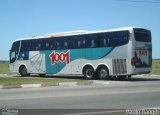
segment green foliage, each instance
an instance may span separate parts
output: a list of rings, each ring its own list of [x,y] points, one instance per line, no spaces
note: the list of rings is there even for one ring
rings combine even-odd
[[[0,74],[9,74],[9,62],[5,61],[0,61]]]
[[[17,87],[21,85],[22,84],[35,84],[39,83],[45,86],[49,86],[58,85],[58,83],[67,82],[77,82],[79,84],[83,84],[83,85],[92,83],[92,81],[87,80],[69,79],[53,78],[38,78],[22,77],[10,77],[12,78],[6,77],[0,77],[0,85],[2,85],[6,87],[10,86]]]
[[[155,74],[159,74],[160,76],[160,60],[153,60],[152,65],[152,72],[150,73]]]

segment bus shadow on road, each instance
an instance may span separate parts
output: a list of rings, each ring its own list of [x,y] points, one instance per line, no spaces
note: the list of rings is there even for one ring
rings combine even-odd
[[[160,76],[159,78],[155,78],[149,77],[150,78],[144,77],[146,78],[142,77],[135,77],[123,79],[119,79],[115,77],[108,79],[102,81],[120,81],[124,82],[122,81],[134,82],[149,81],[160,81]],[[44,78],[55,78],[65,79],[69,79],[84,80],[88,80],[84,78],[86,77],[80,76],[48,76]],[[98,79],[93,79],[96,80],[100,80]],[[43,78],[45,77],[41,77]]]
[[[31,75],[31,77],[35,77],[44,78],[53,78],[66,79],[70,79],[83,80],[87,80],[82,76],[70,76],[60,75],[62,76],[58,75],[49,75],[43,76]]]
[[[113,81],[125,81],[132,82],[136,82],[149,81],[160,81],[160,78],[130,78],[126,79],[122,79],[124,80],[116,79]]]

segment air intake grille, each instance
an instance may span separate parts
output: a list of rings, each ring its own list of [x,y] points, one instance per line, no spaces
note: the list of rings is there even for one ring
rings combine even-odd
[[[127,74],[127,68],[126,63],[127,65],[126,59],[112,59],[113,73],[114,75]]]

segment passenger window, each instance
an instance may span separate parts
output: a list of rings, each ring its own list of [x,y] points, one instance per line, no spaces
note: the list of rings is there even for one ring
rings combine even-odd
[[[68,44],[66,40],[64,43],[65,48],[68,48]]]
[[[73,37],[76,37],[71,40],[71,45],[72,43],[73,48],[84,48],[85,46],[85,40],[84,35],[77,35]]]
[[[91,47],[95,47],[95,40],[91,40]]]
[[[86,42],[84,38],[83,40],[82,43],[83,41],[82,46],[85,46]]]
[[[129,37],[127,33],[126,35],[127,31],[121,31],[119,32],[115,32],[101,33],[100,36],[100,46],[103,47],[114,47],[124,45],[128,43]]]
[[[49,43],[46,43],[46,47],[49,47]]]
[[[57,44],[55,45],[57,45],[57,49],[60,49],[60,44],[57,40]]]
[[[85,39],[86,41],[86,45],[85,43],[86,47],[91,48],[98,47],[98,35],[96,34],[88,34],[90,35],[86,35]]]
[[[81,41],[78,41],[78,48],[82,47],[81,46]]]

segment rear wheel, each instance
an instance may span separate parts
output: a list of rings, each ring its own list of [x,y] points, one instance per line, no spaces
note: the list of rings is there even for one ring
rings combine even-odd
[[[89,66],[85,68],[84,69],[83,73],[86,79],[94,79],[95,77],[95,72],[93,68]]]
[[[22,76],[28,76],[29,74],[27,72],[27,68],[25,66],[21,66],[19,70],[19,72],[21,75]]]
[[[98,76],[98,78],[102,80],[107,79],[111,78],[109,76],[109,72],[107,68],[105,67],[100,67],[97,72]]]

